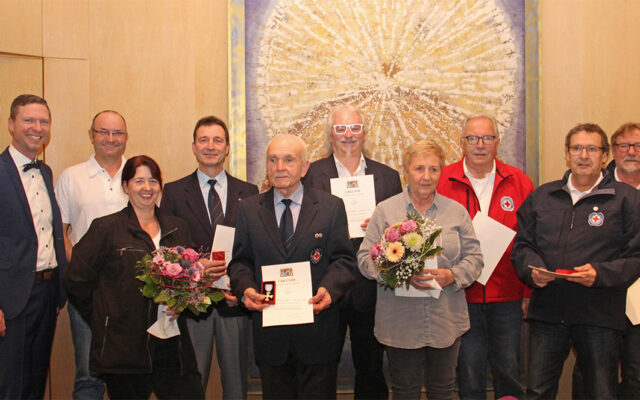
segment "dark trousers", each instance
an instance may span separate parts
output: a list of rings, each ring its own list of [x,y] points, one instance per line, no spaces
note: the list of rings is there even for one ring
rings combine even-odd
[[[600,399],[616,399],[616,392],[622,332],[614,329],[592,326],[569,326],[561,324],[551,324],[538,321],[530,321],[530,341],[531,351],[529,380],[527,390],[527,399],[550,398],[556,398],[559,378],[572,343],[577,353],[577,362],[584,380],[584,393],[587,398]]]
[[[303,363],[291,352],[283,365],[277,366],[270,365],[261,361],[257,361],[261,376],[262,383],[263,399],[335,399],[337,386],[337,363],[315,364],[311,365]]]
[[[150,341],[152,348],[152,374],[103,374],[102,378],[107,386],[107,392],[110,399],[148,399],[152,391],[158,399],[204,399],[204,394],[201,382],[201,377],[197,369],[186,371],[182,375],[179,357],[179,336],[168,339],[159,339],[152,337]]]
[[[625,333],[622,357],[622,383],[620,389],[621,392],[619,397],[623,399],[640,399],[640,325],[634,326],[629,323]]]
[[[378,342],[373,333],[375,318],[375,311],[357,311],[349,301],[347,304],[341,305],[340,314],[340,322],[341,336],[344,340],[348,326],[350,335],[352,359],[355,368],[354,389],[354,399],[387,399],[389,394],[383,371],[383,361],[384,347]]]
[[[496,398],[511,396],[519,398],[524,397],[524,390],[520,380],[521,329],[522,321],[521,301],[481,304],[468,304],[470,328],[461,338],[461,344],[458,365],[458,382],[460,397],[464,399],[486,399],[487,367],[490,363],[493,378],[493,382]]]
[[[401,399],[416,400],[420,398],[423,381],[426,388],[427,398],[431,400],[446,399],[455,399],[455,388],[456,368],[461,338],[457,338],[451,346],[444,348],[425,347],[417,349],[404,349],[386,346],[387,354],[391,376],[393,399]]]
[[[45,391],[51,351],[57,316],[56,303],[56,279],[45,281],[35,280],[27,304],[20,314],[16,317],[5,321],[6,325],[6,337],[0,337],[0,399],[42,399]]]

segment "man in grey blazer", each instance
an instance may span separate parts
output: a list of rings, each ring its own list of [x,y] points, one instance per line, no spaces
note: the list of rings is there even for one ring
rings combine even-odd
[[[205,252],[218,249],[211,249],[214,234],[218,225],[235,227],[238,206],[243,199],[258,194],[257,187],[233,177],[224,170],[224,163],[230,148],[229,133],[225,122],[214,116],[208,116],[200,119],[194,128],[192,150],[198,162],[198,169],[191,174],[176,181],[165,185],[160,208],[162,212],[180,217],[189,223],[191,234],[191,238],[198,250]],[[247,394],[249,317],[247,312],[237,305],[237,299],[229,293],[225,293],[226,301],[210,307],[210,311],[202,317],[190,318],[187,322],[197,359],[205,393],[209,375],[214,341],[220,370],[224,399],[245,399]],[[225,274],[224,262],[219,262],[219,275]]]
[[[12,138],[11,144],[0,156],[0,253],[0,399],[13,399],[42,398],[44,394],[53,339],[58,311],[63,307],[66,298],[62,284],[62,277],[66,263],[60,211],[55,200],[51,169],[36,158],[50,138],[50,111],[46,101],[38,96],[25,94],[16,97],[12,103],[8,125]]]
[[[301,184],[301,179],[308,170],[309,164],[305,143],[298,137],[286,134],[277,134],[267,146],[267,175],[272,188],[263,194],[246,199],[240,206],[235,236],[233,256],[229,269],[233,291],[253,313],[253,332],[255,356],[262,378],[263,399],[295,398],[335,398],[337,365],[335,358],[341,344],[338,302],[355,280],[350,272],[355,266],[355,255],[348,239],[346,216],[343,201],[323,191],[318,191]],[[268,305],[261,291],[262,277],[262,266],[309,261],[312,283],[312,293],[308,303],[313,304],[314,322],[307,324],[263,327],[262,311]]]
[[[365,157],[363,153],[367,129],[366,119],[361,111],[351,105],[339,105],[328,115],[326,131],[328,141],[331,146],[332,154],[311,164],[309,170],[304,179],[305,185],[331,193],[330,179],[334,178],[364,175],[373,175],[376,204],[402,191],[402,186],[398,172],[385,165]],[[375,315],[376,293],[376,282],[365,278],[357,268],[352,272],[357,282],[342,302],[340,315],[343,340],[349,326],[352,358],[356,372],[354,382],[354,394],[356,399],[388,399],[388,390],[383,372],[383,347],[376,339],[373,333]],[[351,239],[355,255],[362,242],[362,238]],[[368,218],[360,226],[366,230]]]

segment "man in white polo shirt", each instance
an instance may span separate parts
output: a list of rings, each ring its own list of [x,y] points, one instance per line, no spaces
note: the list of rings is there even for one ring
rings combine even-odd
[[[123,155],[128,135],[124,118],[116,111],[106,110],[95,115],[88,133],[95,151],[86,162],[72,166],[63,171],[56,183],[55,192],[61,211],[67,260],[71,258],[72,247],[84,235],[94,218],[110,214],[120,210],[127,205],[127,195],[122,191],[121,174],[125,159]],[[91,330],[73,306],[69,304],[70,323],[75,353],[76,368],[73,395],[73,399],[102,399],[104,392],[104,384],[99,378],[92,376],[89,370],[89,354],[91,339]]]

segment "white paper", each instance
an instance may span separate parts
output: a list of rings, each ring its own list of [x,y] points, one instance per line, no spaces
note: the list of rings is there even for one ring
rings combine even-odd
[[[313,296],[311,275],[309,262],[298,262],[300,263],[283,264],[262,266],[262,282],[275,281],[275,304],[269,306],[262,310],[263,327],[314,323],[313,305],[308,303],[309,299]]]
[[[484,262],[484,266],[480,275],[476,281],[484,285],[486,284],[501,258],[516,234],[515,231],[482,213],[478,212],[472,221],[476,236],[479,241]]]
[[[341,178],[332,178],[330,181],[332,194],[342,199],[344,203],[348,221],[349,236],[352,238],[364,237],[365,232],[360,226],[366,219],[371,217],[375,208],[375,189],[373,175],[365,175],[363,176],[357,176]]]
[[[176,336],[180,335],[180,331],[177,323],[177,319],[170,321],[171,317],[166,313],[168,306],[161,303],[158,307],[157,318],[156,322],[152,326],[147,329],[147,332],[152,335],[161,339],[167,339]]]
[[[433,279],[428,283],[433,287],[430,289],[422,290],[414,287],[410,285],[408,289],[403,286],[394,290],[396,296],[405,297],[432,297],[438,300],[443,289],[441,287],[435,279]],[[432,269],[438,269],[437,257],[433,257],[425,260],[425,268]]]
[[[627,291],[626,304],[626,314],[629,319],[634,326],[640,324],[640,279],[638,279],[629,287]]]
[[[228,265],[231,260],[235,234],[235,228],[222,225],[217,225],[215,234],[212,245],[212,251],[225,251],[225,264]],[[230,285],[229,287],[230,280],[228,275],[224,275],[214,282],[212,287],[217,289],[230,290]]]

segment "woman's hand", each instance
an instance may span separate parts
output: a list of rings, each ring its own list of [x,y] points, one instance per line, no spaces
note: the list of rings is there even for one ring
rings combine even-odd
[[[433,288],[434,287],[428,282],[434,280],[439,284],[441,288],[448,286],[455,282],[455,280],[452,271],[449,269],[428,269],[426,268],[422,270],[420,275],[416,275],[412,277],[410,281],[411,285],[417,289],[424,290]]]
[[[176,312],[175,307],[176,306],[171,306],[166,309],[166,315],[170,317],[170,321],[174,321],[175,320],[179,317],[181,313]]]

